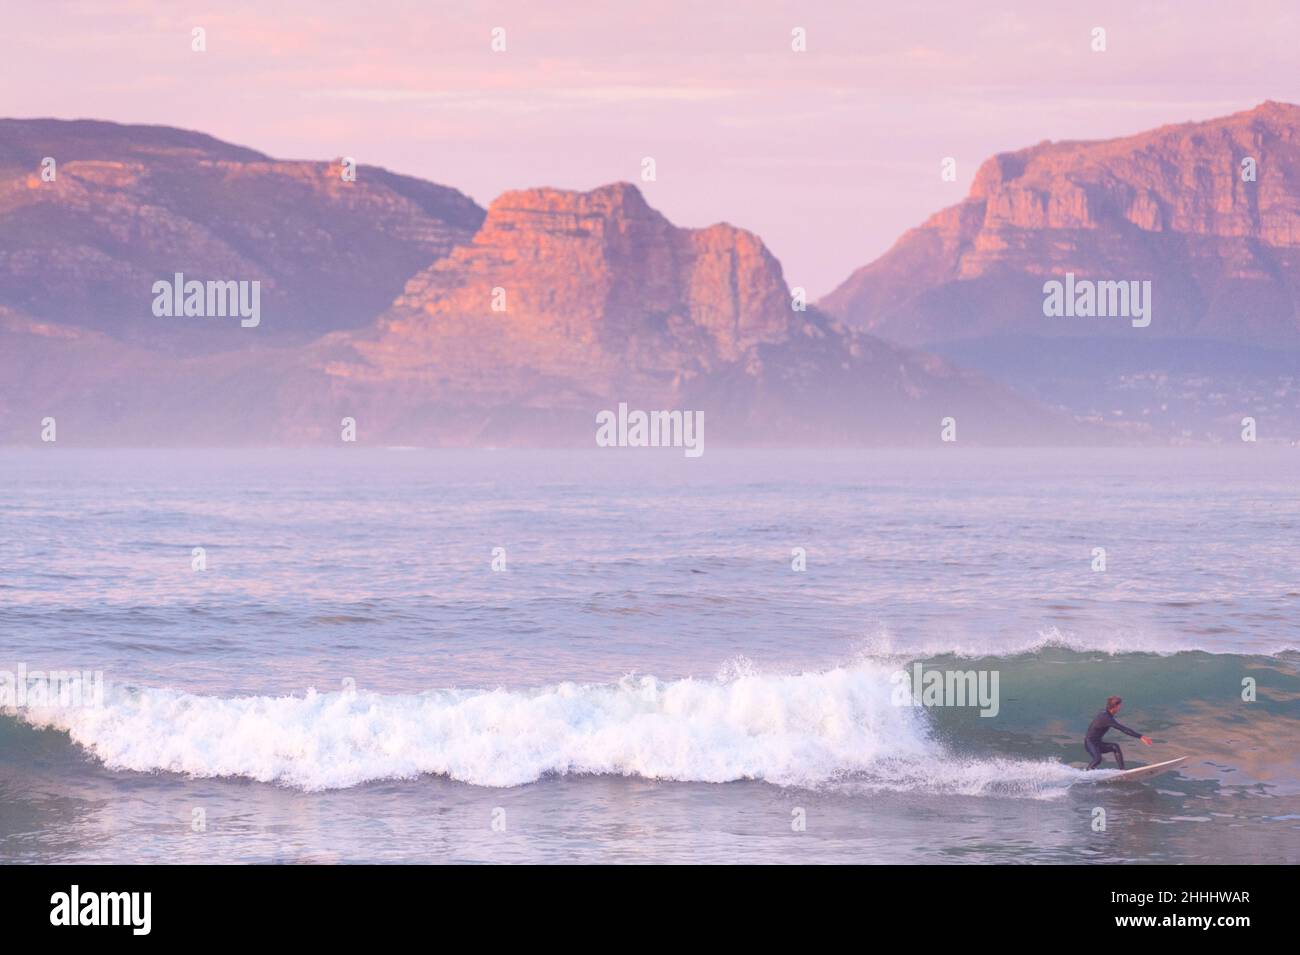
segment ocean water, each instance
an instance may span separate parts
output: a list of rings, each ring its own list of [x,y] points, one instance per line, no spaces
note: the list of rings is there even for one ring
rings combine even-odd
[[[102,672],[102,699],[62,706],[37,698],[0,705],[0,862],[1298,862],[1300,840],[1300,449],[1246,446],[1161,450],[709,451],[696,460],[675,451],[89,451],[57,447],[0,451],[0,670]],[[1188,755],[1187,765],[1146,784],[1103,785],[1084,771],[1083,729],[1112,692],[1127,700],[1120,719],[1157,740],[1152,748],[1112,732],[1131,765]],[[968,706],[900,706],[897,673],[925,669],[997,675],[996,715]]]

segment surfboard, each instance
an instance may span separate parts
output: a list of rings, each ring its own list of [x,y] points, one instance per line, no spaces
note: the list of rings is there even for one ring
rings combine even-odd
[[[1171,760],[1119,772],[1112,775],[1099,776],[1096,781],[1102,783],[1138,781],[1150,778],[1172,770],[1186,762],[1191,757],[1183,756]]]

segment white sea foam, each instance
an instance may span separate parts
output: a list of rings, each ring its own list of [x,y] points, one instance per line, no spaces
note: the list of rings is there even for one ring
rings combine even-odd
[[[370,780],[436,774],[477,785],[502,787],[524,784],[551,774],[615,774],[656,779],[713,782],[753,779],[793,785],[811,785],[901,762],[913,766],[942,759],[942,748],[930,738],[924,712],[891,704],[887,665],[863,663],[816,673],[764,676],[743,665],[712,680],[659,681],[652,677],[628,677],[608,685],[561,684],[533,690],[444,690],[415,695],[307,692],[304,696],[218,698],[165,689],[111,691],[103,708],[87,710],[25,709],[19,714],[30,724],[63,731],[111,769],[173,772],[203,777],[238,776],[311,790],[348,787]]]
[[[1049,799],[1063,795],[1071,785],[1085,780],[1083,771],[1060,762],[1045,760],[1012,759],[1000,757],[978,758],[945,755],[930,758],[886,760],[866,772],[837,782],[835,788],[852,793],[876,792],[880,791],[977,796],[1003,796],[1020,798]]]

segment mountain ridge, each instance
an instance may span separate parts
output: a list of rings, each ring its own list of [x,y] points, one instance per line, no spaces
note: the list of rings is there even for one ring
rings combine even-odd
[[[1070,420],[933,356],[914,354],[844,327],[816,309],[794,310],[780,264],[755,234],[726,223],[684,230],[650,207],[638,187],[621,181],[583,192],[539,187],[505,192],[484,210],[448,188],[360,166],[356,182],[342,182],[337,164],[283,161],[197,133],[91,122],[27,124],[0,125],[0,219],[0,276],[27,278],[0,291],[1,439],[31,443],[44,416],[57,417],[63,439],[92,444],[304,444],[337,442],[341,418],[355,417],[362,443],[446,446],[493,444],[591,446],[596,414],[625,402],[706,413],[710,440],[744,444],[928,444],[938,440],[941,418],[962,409],[964,441],[1001,443],[1088,432]],[[148,311],[152,283],[180,271],[187,278],[263,281],[262,321],[253,329],[227,319],[160,318]],[[63,155],[54,184],[39,180],[36,155]],[[363,299],[342,293],[379,272]],[[324,302],[336,310],[323,318],[315,312]]]
[[[848,323],[911,346],[1021,332],[1047,336],[1123,333],[1116,327],[1045,322],[1041,309],[1043,280],[1071,272],[1087,278],[1152,278],[1161,297],[1163,315],[1148,330],[1155,336],[1233,337],[1246,331],[1258,341],[1300,346],[1300,106],[1269,101],[1254,109],[1204,122],[1173,124],[1135,135],[1108,140],[1048,142],[991,157],[981,164],[966,198],[905,233],[889,251],[850,276],[817,304]],[[1243,183],[1241,160],[1256,161],[1257,180]]]
[[[140,127],[94,121],[0,121],[0,304],[36,317],[102,331],[121,341],[136,341],[186,354],[246,345],[224,328],[167,326],[140,305],[154,281],[182,272],[196,279],[259,281],[267,308],[279,315],[262,336],[301,345],[331,330],[362,324],[391,301],[411,273],[474,233],[484,210],[454,189],[369,166],[358,167],[356,182],[343,182],[339,163],[280,160],[194,132],[154,126]],[[46,155],[56,160],[54,182],[42,181],[40,163]]]
[[[890,250],[853,273],[817,305],[848,324],[905,346],[925,349],[984,373],[1049,406],[1158,440],[1231,441],[1247,416],[1260,419],[1262,432],[1284,441],[1300,439],[1300,107],[1268,100],[1256,108],[1207,121],[1180,123],[1110,140],[1047,142],[990,157],[978,169],[967,197],[903,234]],[[1150,325],[1136,329],[1127,317],[1046,317],[1044,306],[1046,282],[1150,282]],[[1231,362],[1203,344],[1221,342]],[[1277,355],[1288,356],[1295,373],[1278,366]]]
[[[1141,363],[1161,359],[1160,349],[1071,349],[1071,339],[1127,334],[1128,323],[1047,327],[1042,312],[1042,280],[1070,268],[1091,275],[1089,254],[1122,277],[1142,277],[1171,254],[1181,276],[1240,278],[1291,273],[1242,266],[1291,253],[1300,202],[1297,107],[1269,105],[1210,124],[1177,124],[1114,141],[1054,143],[996,155],[983,164],[965,201],[932,216],[873,264],[870,319],[846,314],[833,296],[802,311],[794,309],[781,265],[756,234],[725,222],[691,230],[671,224],[632,183],[615,182],[584,191],[538,187],[506,191],[484,210],[454,189],[362,165],[356,182],[343,182],[337,162],[283,161],[191,131],[79,121],[50,127],[65,136],[57,183],[42,183],[30,160],[45,149],[40,121],[0,121],[0,295],[10,386],[0,397],[8,440],[30,440],[40,398],[81,419],[87,442],[285,444],[335,442],[339,418],[356,415],[367,443],[588,445],[595,413],[621,403],[706,411],[713,439],[738,444],[933,444],[943,417],[957,417],[961,440],[976,443],[1227,440],[1244,409],[1275,416],[1271,436],[1300,421],[1290,384],[1269,407],[1261,406],[1250,364],[1274,357],[1245,348],[1235,353],[1231,381],[1201,367],[1214,352],[1183,348],[1174,377]],[[182,270],[187,278],[262,279],[264,321],[254,330],[232,322],[156,318],[144,308],[150,283]],[[1157,273],[1154,341],[1214,331],[1225,315],[1170,317],[1170,284]],[[1260,146],[1260,193],[1248,204],[1222,166],[1242,142]],[[919,334],[896,334],[912,306],[938,316],[927,328],[960,332],[921,343]],[[1186,163],[1161,163],[1149,152],[1173,138],[1189,144]],[[1233,316],[1260,299],[1230,286]],[[1245,320],[1236,330],[1249,339],[1257,330]],[[1190,242],[1196,227],[1215,241]]]

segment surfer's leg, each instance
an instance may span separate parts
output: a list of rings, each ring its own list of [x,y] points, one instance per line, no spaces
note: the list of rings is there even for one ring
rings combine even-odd
[[[1087,766],[1087,770],[1091,770],[1096,768],[1101,763],[1103,754],[1099,748],[1092,741],[1085,739],[1085,748],[1092,758],[1092,762]]]
[[[1125,765],[1122,750],[1120,746],[1116,744],[1107,744],[1109,749],[1114,753],[1117,765],[1120,770],[1125,770]]]

